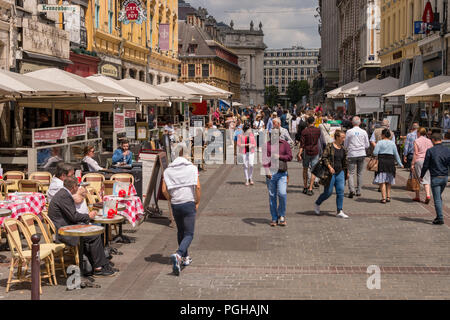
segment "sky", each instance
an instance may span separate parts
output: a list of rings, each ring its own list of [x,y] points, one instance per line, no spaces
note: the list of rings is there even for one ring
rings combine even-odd
[[[317,13],[318,0],[184,0],[195,8],[202,7],[207,9],[209,14],[215,17],[218,22],[224,22],[229,25],[232,19],[234,23],[234,29],[250,29],[250,20],[253,20],[255,28],[257,29],[261,20],[263,25],[264,37],[264,41],[268,48],[276,49],[281,48],[289,48],[295,45],[300,45],[306,48],[320,48],[320,36],[318,33],[318,18],[314,17]]]

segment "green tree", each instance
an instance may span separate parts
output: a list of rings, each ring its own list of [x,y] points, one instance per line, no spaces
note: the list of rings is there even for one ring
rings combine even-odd
[[[271,107],[276,105],[279,101],[279,95],[278,88],[275,86],[269,86],[265,88],[265,92],[264,96],[265,100],[265,104],[269,105]]]
[[[286,93],[289,98],[291,103],[293,104],[297,104],[302,98],[304,96],[308,97],[309,95],[309,85],[307,81],[303,80],[299,81],[295,80],[291,82],[290,83],[287,89]]]

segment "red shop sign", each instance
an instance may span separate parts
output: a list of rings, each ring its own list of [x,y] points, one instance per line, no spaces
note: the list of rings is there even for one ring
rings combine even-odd
[[[34,131],[34,142],[42,142],[53,141],[63,139],[65,138],[65,129],[63,128],[57,128],[59,129],[54,129],[38,130]]]
[[[136,110],[125,110],[125,118],[136,118]]]
[[[67,136],[70,137],[74,137],[84,135],[86,135],[86,126],[84,125],[80,125],[76,126],[68,126],[67,129]]]

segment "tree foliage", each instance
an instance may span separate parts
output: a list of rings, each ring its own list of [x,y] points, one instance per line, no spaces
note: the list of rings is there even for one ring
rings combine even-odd
[[[309,85],[307,81],[305,80],[300,80],[302,81],[293,80],[289,85],[286,92],[289,99],[292,104],[297,104],[302,98],[304,96],[308,97],[309,95]]]
[[[265,88],[265,92],[264,96],[265,100],[265,104],[269,105],[271,107],[277,105],[277,104],[279,101],[279,94],[278,89],[277,87],[272,85]]]

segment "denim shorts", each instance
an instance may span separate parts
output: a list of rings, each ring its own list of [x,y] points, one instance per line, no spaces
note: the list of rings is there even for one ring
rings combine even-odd
[[[318,163],[319,159],[319,155],[311,156],[304,154],[303,161],[303,168],[309,168],[313,169],[316,164]]]

